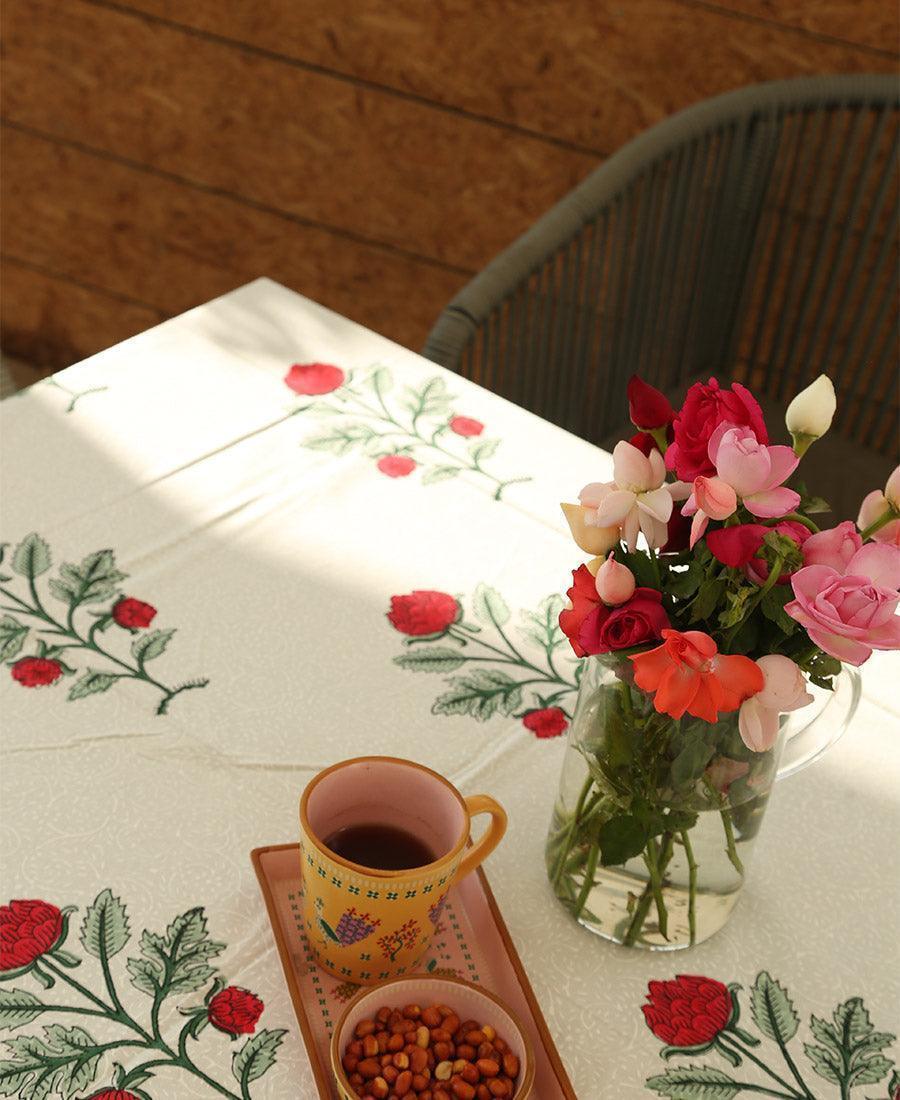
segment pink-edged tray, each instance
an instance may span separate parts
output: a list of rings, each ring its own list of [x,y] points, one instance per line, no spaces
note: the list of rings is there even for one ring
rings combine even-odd
[[[451,889],[423,969],[432,973],[456,976],[481,985],[498,995],[520,1017],[531,1039],[537,1060],[533,1100],[577,1100],[530,984],[483,871],[479,868]],[[260,884],[293,1004],[310,1060],[312,1071],[322,1100],[338,1100],[329,1064],[330,1035],[346,1004],[361,987],[339,981],[316,967],[302,924],[301,907],[302,888],[298,847],[295,843],[256,848],[250,855]]]

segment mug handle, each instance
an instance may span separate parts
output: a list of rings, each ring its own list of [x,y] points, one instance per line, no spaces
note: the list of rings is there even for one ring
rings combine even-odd
[[[466,852],[459,865],[454,881],[458,881],[481,864],[486,857],[494,850],[504,836],[507,826],[507,814],[501,805],[488,795],[477,795],[464,798],[470,817],[487,812],[491,815],[491,821],[482,837]]]

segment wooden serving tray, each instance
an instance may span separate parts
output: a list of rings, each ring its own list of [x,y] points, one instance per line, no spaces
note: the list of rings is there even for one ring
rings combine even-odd
[[[536,1066],[533,1100],[577,1100],[523,967],[481,867],[451,889],[423,969],[437,975],[453,975],[482,985],[506,1002],[522,1021],[534,1046]],[[329,1065],[329,1044],[333,1028],[346,1004],[360,987],[336,979],[317,968],[302,925],[301,906],[302,888],[298,847],[295,843],[256,848],[250,855],[259,881],[289,989],[321,1100],[337,1100],[338,1096]]]

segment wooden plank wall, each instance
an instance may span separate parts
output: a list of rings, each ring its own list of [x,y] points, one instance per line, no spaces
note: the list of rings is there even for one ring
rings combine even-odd
[[[37,378],[264,273],[417,350],[442,306],[473,274],[612,152],[643,129],[686,105],[746,83],[805,74],[898,70],[898,8],[880,0],[212,0],[6,0],[3,6],[2,343],[5,351],[35,363]]]

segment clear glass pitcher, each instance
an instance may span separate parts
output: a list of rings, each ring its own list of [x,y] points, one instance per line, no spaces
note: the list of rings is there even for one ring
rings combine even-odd
[[[755,754],[740,739],[737,713],[728,714],[712,725],[685,716],[680,721],[655,713],[650,696],[634,687],[630,662],[610,655],[585,660],[546,849],[547,871],[556,896],[581,925],[615,942],[657,950],[684,948],[708,938],[724,925],[739,898],[752,852],[775,781],[805,768],[837,741],[853,717],[861,695],[858,671],[845,668],[835,680],[834,692],[813,687],[814,703],[783,717],[778,738],[770,750]]]

